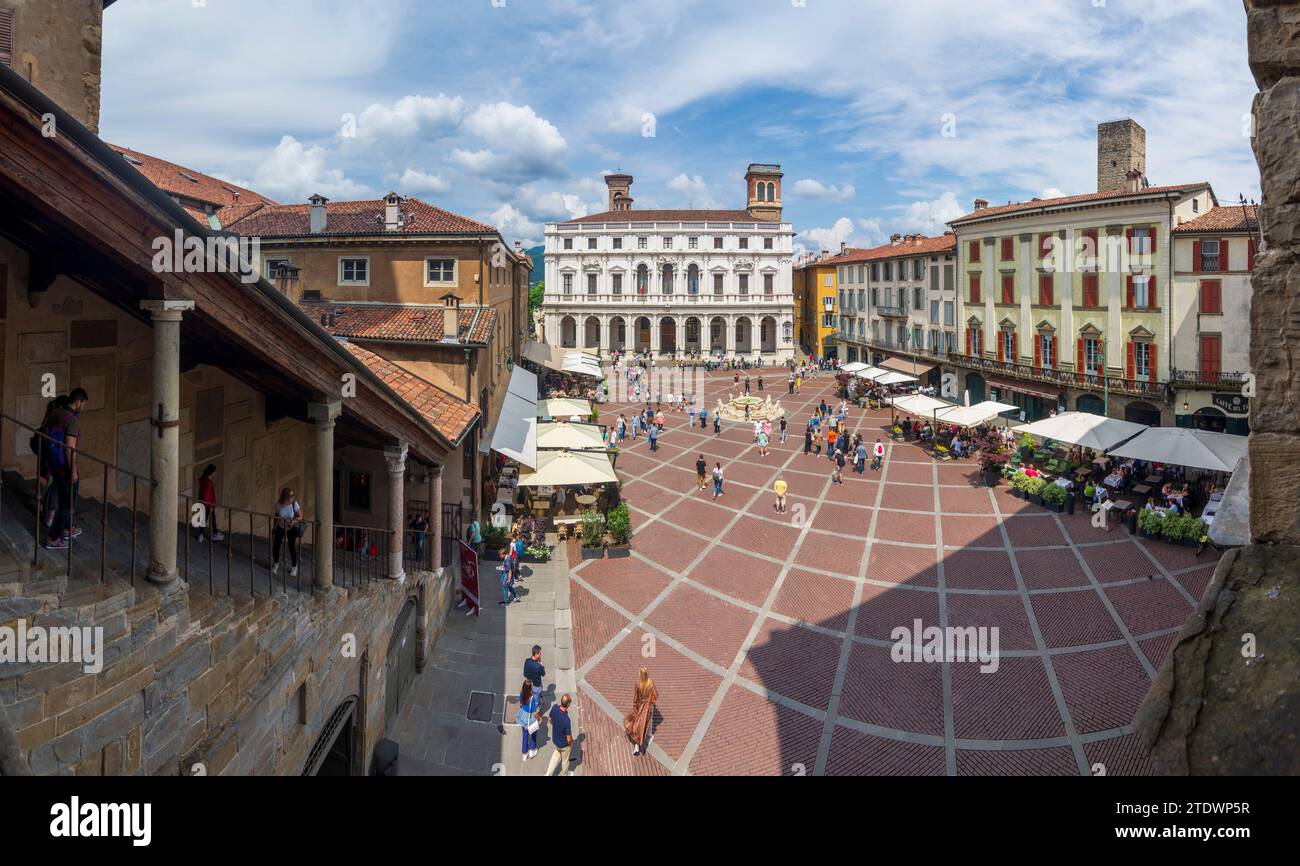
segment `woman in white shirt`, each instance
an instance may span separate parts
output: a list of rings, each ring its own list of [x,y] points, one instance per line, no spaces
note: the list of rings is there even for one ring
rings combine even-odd
[[[299,544],[302,532],[302,514],[300,505],[295,498],[292,489],[284,488],[281,492],[275,508],[275,524],[273,534],[273,560],[272,575],[279,572],[282,543],[287,542],[291,565],[288,576],[296,577],[298,572]]]

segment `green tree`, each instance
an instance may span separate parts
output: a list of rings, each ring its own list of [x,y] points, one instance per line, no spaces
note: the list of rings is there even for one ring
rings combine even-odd
[[[544,281],[540,281],[530,287],[529,294],[529,313],[530,319],[542,305],[544,293]]]

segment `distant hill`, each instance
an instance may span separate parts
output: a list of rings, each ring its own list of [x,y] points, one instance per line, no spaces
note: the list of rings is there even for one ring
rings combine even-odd
[[[532,268],[530,274],[529,284],[534,285],[539,282],[544,278],[544,264],[543,259],[544,251],[544,247],[540,245],[523,251],[530,257],[532,264]]]

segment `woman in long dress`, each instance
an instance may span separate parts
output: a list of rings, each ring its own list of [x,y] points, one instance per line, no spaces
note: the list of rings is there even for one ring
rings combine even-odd
[[[624,730],[634,746],[633,755],[640,755],[648,746],[651,732],[654,707],[659,697],[655,685],[646,668],[642,666],[634,693],[633,709],[624,719]]]

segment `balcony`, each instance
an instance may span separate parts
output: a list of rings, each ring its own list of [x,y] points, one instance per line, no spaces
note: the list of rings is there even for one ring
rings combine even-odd
[[[908,309],[903,306],[887,306],[877,304],[876,311],[878,315],[884,317],[907,318],[908,314]]]
[[[1247,381],[1247,374],[1240,372],[1206,372],[1194,370],[1174,370],[1171,376],[1170,383],[1177,387],[1197,389],[1240,391]]]

